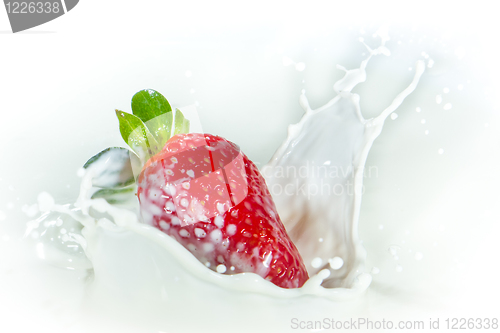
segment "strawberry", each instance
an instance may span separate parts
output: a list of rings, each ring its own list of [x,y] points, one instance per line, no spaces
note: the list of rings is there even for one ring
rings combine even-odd
[[[257,168],[239,149],[237,145],[218,136],[207,134],[190,133],[175,135],[168,140],[162,150],[153,156],[146,162],[138,179],[138,196],[140,203],[141,214],[145,222],[151,224],[174,238],[210,269],[226,274],[253,272],[283,288],[300,288],[308,278],[306,268],[297,249],[288,236],[276,210],[274,203],[263,178]]]
[[[302,286],[309,277],[299,252],[286,233],[264,179],[254,164],[240,150],[238,146],[220,137],[208,134],[188,133],[191,125],[180,109],[173,110],[165,97],[153,89],[144,89],[135,94],[131,100],[132,113],[116,110],[121,135],[130,148],[110,147],[91,157],[83,167],[87,168],[97,162],[100,168],[94,168],[93,186],[98,189],[91,198],[102,198],[112,204],[118,204],[128,200],[135,189],[137,180],[137,194],[143,221],[161,230],[175,239],[210,269],[227,275],[252,271],[282,288],[297,288]]]

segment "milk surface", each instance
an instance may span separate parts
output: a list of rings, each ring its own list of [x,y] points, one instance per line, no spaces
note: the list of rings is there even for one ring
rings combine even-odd
[[[328,246],[332,251],[324,255],[310,255],[306,263],[312,271],[327,268],[331,274],[323,273],[303,296],[277,294],[274,286],[262,285],[251,275],[233,283],[234,277],[226,277],[219,283],[219,276],[197,271],[198,263],[189,260],[182,248],[176,248],[155,231],[131,228],[136,207],[122,207],[130,210],[130,224],[117,227],[103,219],[85,236],[78,221],[66,229],[67,241],[64,249],[47,244],[50,234],[39,230],[39,238],[19,239],[22,235],[7,228],[2,230],[2,285],[10,287],[15,294],[7,310],[8,317],[20,327],[27,324],[27,317],[43,318],[37,328],[42,331],[88,331],[93,328],[105,331],[182,331],[233,330],[213,320],[232,312],[232,325],[248,321],[248,312],[256,319],[242,330],[291,331],[291,319],[322,320],[325,316],[343,317],[367,316],[374,319],[393,316],[393,320],[426,318],[435,315],[488,315],[487,308],[493,309],[485,296],[498,290],[488,257],[495,249],[493,220],[498,216],[494,205],[496,195],[479,195],[498,182],[489,168],[494,165],[497,136],[492,135],[496,123],[486,115],[482,88],[459,78],[451,83],[440,81],[439,73],[447,72],[443,59],[426,49],[428,58],[419,49],[415,56],[405,62],[399,87],[380,108],[363,107],[367,95],[363,87],[370,86],[372,77],[379,78],[381,92],[390,90],[386,85],[390,78],[376,71],[388,56],[374,56],[367,65],[367,85],[358,85],[361,109],[366,119],[377,116],[410,83],[415,71],[415,58],[424,59],[428,70],[417,89],[425,89],[425,94],[411,95],[406,106],[387,118],[385,129],[374,143],[367,165],[377,164],[381,177],[364,179],[365,193],[358,226],[358,243],[353,240],[355,224],[344,224],[347,242],[335,244],[361,244],[367,251],[365,260],[361,245],[353,252]],[[38,181],[18,163],[19,175],[12,180],[3,172],[2,183],[4,194],[0,220],[10,223],[16,210],[20,212],[25,203],[30,208],[42,190],[56,196],[55,202],[73,204],[78,193],[75,169],[101,147],[84,149],[73,153],[81,159],[67,167],[55,153],[47,168],[64,171],[56,177],[48,174],[44,185],[34,190]],[[32,242],[34,253],[45,258],[32,258],[32,253],[26,254],[28,265],[10,255],[24,252],[27,242]],[[56,214],[67,224],[67,213],[52,213],[54,235],[63,237]],[[352,111],[355,103],[347,96],[333,104]],[[306,89],[311,105],[321,105],[314,90]],[[323,279],[334,286],[325,296],[319,284]],[[175,290],[161,280],[176,281],[176,275],[183,286]],[[333,58],[349,69],[359,67],[359,61],[348,64]],[[377,45],[380,39],[364,37],[368,45]],[[477,226],[473,231],[466,226],[465,217]],[[93,215],[113,221],[108,215],[94,211]],[[361,272],[370,273],[372,282],[362,279]],[[252,151],[250,143],[242,142],[243,151]],[[178,306],[173,308],[167,298],[170,293]],[[119,99],[114,96],[108,106],[111,110]],[[484,283],[473,283],[479,271]],[[123,94],[125,102],[137,89]],[[17,220],[23,223],[28,219],[23,212]],[[468,304],[463,312],[458,311],[458,304]],[[295,221],[287,220],[287,226],[293,230]],[[292,73],[301,73],[295,68],[284,66]],[[353,123],[355,128],[360,118],[355,115]],[[460,110],[475,110],[474,116]],[[343,71],[328,72],[342,77]],[[295,105],[299,89],[290,103]],[[287,163],[278,152],[279,163]],[[305,61],[306,71],[314,64]],[[304,244],[318,235],[304,238]],[[140,274],[134,267],[141,267],[145,274]],[[352,295],[365,289],[361,297]],[[306,118],[311,126],[315,117]],[[86,138],[77,138],[75,142],[85,142]],[[361,52],[369,52],[359,43]],[[279,213],[286,217],[286,208]],[[346,221],[355,221],[352,214]],[[157,263],[147,263],[153,257]],[[72,186],[66,190],[66,181]],[[348,253],[357,253],[353,259]]]

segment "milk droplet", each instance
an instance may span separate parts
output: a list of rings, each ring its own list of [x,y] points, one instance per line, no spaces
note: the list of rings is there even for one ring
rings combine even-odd
[[[38,199],[39,210],[43,212],[50,211],[55,204],[55,201],[53,197],[49,194],[46,192],[42,192],[38,195],[37,199]]]
[[[429,133],[429,130],[425,130],[424,133],[426,135],[430,134]]]
[[[224,225],[224,220],[223,216],[219,215],[214,218],[214,223],[218,228],[222,228]]]
[[[222,233],[220,229],[214,229],[210,234],[210,238],[212,241],[216,243],[220,243],[222,240]]]
[[[423,118],[421,121],[421,124],[425,124],[426,122],[425,118],[424,120]]]
[[[398,118],[398,114],[394,113],[391,114],[391,119],[394,120]]]
[[[342,258],[338,257],[334,257],[334,258],[328,260],[329,262],[330,267],[335,270],[337,270],[341,268],[343,266],[344,262]]]
[[[416,107],[416,111],[417,113],[421,112],[421,108],[420,107]]]
[[[377,267],[373,267],[371,271],[371,274],[375,275],[380,273],[380,269]]]
[[[401,250],[401,247],[397,245],[391,245],[390,247],[389,245],[388,251],[392,256],[396,257],[399,250]]]
[[[429,59],[428,62],[427,66],[428,68],[432,68],[434,64],[434,60],[433,59]]]
[[[311,266],[314,268],[318,268],[322,265],[323,261],[321,258],[318,257],[314,258],[311,262]]]
[[[442,155],[444,153],[444,149],[440,148],[439,150],[438,148],[438,154]]]
[[[190,93],[193,94],[195,93],[195,89],[193,87],[191,90],[190,88]]]
[[[235,234],[237,229],[236,226],[237,225],[231,224],[229,225],[228,225],[226,229],[227,233],[231,236]]]
[[[436,102],[437,104],[441,104],[442,102],[442,96],[441,95],[437,95],[436,98]]]
[[[298,71],[303,71],[305,68],[305,63],[301,62],[300,62],[295,65],[295,69]]]
[[[424,255],[420,252],[416,252],[414,256],[415,260],[419,261],[422,260],[423,256]]]
[[[324,279],[328,278],[331,274],[330,270],[328,269],[324,269],[319,272],[318,271],[318,275],[321,279],[325,280]]]
[[[225,265],[221,264],[217,266],[216,269],[218,273],[225,273],[227,269]]]
[[[443,89],[443,93],[449,93],[450,89],[446,87]]]
[[[400,265],[396,265],[395,269],[398,273],[403,271],[403,267]]]
[[[452,104],[450,103],[446,103],[443,107],[444,110],[450,110],[452,108]]]
[[[205,230],[204,230],[200,228],[196,228],[195,227],[194,232],[196,236],[196,237],[200,238],[204,238],[206,235],[206,234]]]

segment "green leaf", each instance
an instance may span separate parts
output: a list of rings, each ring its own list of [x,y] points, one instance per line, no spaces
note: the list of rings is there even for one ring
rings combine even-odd
[[[174,135],[182,133],[188,133],[189,131],[190,124],[189,120],[187,120],[179,109],[176,109],[175,120],[175,124],[173,136]]]
[[[84,168],[87,169],[92,166],[94,174],[92,181],[93,186],[104,188],[119,188],[127,186],[135,182],[130,156],[131,153],[128,149],[119,147],[110,147],[100,152],[92,157],[85,163]]]
[[[140,91],[133,96],[131,104],[133,114],[142,120],[155,138],[161,148],[170,137],[173,118],[171,106],[165,97],[155,90],[150,89],[146,89]]]
[[[135,186],[130,186],[125,188],[119,189],[103,189],[99,190],[92,195],[91,199],[104,198],[108,203],[112,204],[121,203],[131,199],[131,198],[135,197],[134,193],[136,188]]]
[[[151,156],[152,156],[161,149],[156,140],[143,122],[136,116],[116,109],[116,114],[119,120],[120,130],[123,139],[139,157],[144,164]]]
[[[144,123],[162,114],[167,113],[172,111],[171,107],[166,98],[158,92],[154,90],[150,89],[146,89],[140,91],[133,96],[132,101],[132,106],[133,114],[140,118]]]

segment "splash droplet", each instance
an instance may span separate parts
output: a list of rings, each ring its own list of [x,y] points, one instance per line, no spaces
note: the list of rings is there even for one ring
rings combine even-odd
[[[344,262],[342,258],[338,257],[334,257],[334,258],[328,260],[329,264],[332,269],[337,270],[341,268],[343,266]]]
[[[321,267],[321,266],[323,262],[323,260],[321,258],[317,257],[312,260],[311,265],[313,268],[317,268]]]
[[[401,248],[400,246],[396,245],[392,245],[390,246],[389,246],[388,250],[391,255],[396,255],[397,253]]]

